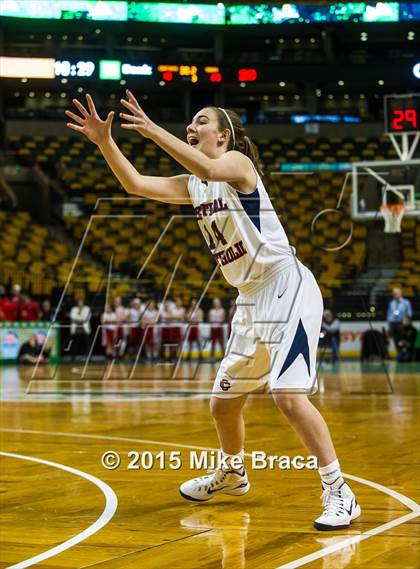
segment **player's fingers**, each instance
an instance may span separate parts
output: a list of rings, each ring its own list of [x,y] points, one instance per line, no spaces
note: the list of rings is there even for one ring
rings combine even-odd
[[[126,89],[126,94],[130,102],[134,104],[139,108],[141,108],[137,100],[133,94],[129,89]]]
[[[79,132],[83,132],[84,131],[84,127],[79,126],[71,123],[67,123],[67,126],[72,129]]]
[[[83,125],[84,121],[84,119],[83,118],[68,110],[65,111],[65,112],[70,118],[78,123]]]
[[[122,118],[131,122],[137,122],[139,121],[139,117],[131,115],[125,114],[126,113],[121,113],[118,115]]]
[[[92,116],[97,116],[97,112],[92,98],[90,95],[91,94],[86,94],[86,99]]]
[[[76,99],[73,99],[72,101],[73,103],[78,109],[85,118],[89,117],[89,114],[85,107]]]
[[[133,114],[138,116],[141,110],[133,104],[128,101],[124,99],[121,99],[121,104],[131,111]]]
[[[108,114],[106,121],[107,124],[111,124],[114,116],[114,111],[110,111]]]
[[[139,126],[134,124],[126,124],[122,123],[121,126],[122,128],[126,129],[130,129],[134,130],[139,128]]]

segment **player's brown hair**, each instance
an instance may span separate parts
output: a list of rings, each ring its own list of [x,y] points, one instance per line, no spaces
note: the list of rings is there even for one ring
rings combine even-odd
[[[223,110],[215,106],[207,107],[213,109],[217,115],[219,130],[221,131],[225,129],[231,130],[231,126],[225,114],[226,112],[232,124],[234,131],[234,137],[231,132],[228,148],[229,151],[234,149],[248,156],[254,165],[259,175],[263,175],[259,162],[259,154],[258,149],[254,142],[247,136],[245,128],[238,114],[234,111],[230,109],[225,109]]]

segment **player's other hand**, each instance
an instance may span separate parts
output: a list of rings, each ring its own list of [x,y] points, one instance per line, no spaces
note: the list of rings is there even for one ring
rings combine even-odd
[[[149,138],[152,136],[153,131],[156,126],[146,114],[140,106],[133,94],[127,88],[126,93],[126,99],[121,99],[121,104],[132,114],[124,113],[120,113],[119,116],[127,122],[121,124],[121,127],[128,130],[134,130],[138,132],[144,137]]]
[[[111,128],[114,112],[110,111],[105,121],[100,118],[97,112],[91,96],[87,93],[86,98],[89,110],[89,112],[82,103],[76,99],[73,99],[73,103],[79,111],[81,116],[78,115],[69,110],[65,111],[66,115],[78,124],[67,123],[68,127],[78,132],[82,133],[95,144],[99,146],[108,142],[111,138]]]

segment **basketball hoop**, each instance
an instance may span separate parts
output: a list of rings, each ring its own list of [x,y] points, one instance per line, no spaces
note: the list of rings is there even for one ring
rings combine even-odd
[[[385,222],[384,233],[396,233],[401,232],[401,227],[402,219],[404,215],[406,208],[404,204],[400,203],[401,204],[385,204],[381,205],[380,210]]]

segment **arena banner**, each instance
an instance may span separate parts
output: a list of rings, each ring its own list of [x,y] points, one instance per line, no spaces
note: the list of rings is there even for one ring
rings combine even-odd
[[[0,322],[0,364],[7,364],[16,362],[20,348],[33,335],[35,335],[39,346],[42,346],[47,338],[51,348],[50,363],[55,364],[60,362],[60,325],[52,325],[48,322]]]
[[[385,321],[342,321],[340,328],[340,357],[347,357],[356,358],[360,357],[362,344],[362,338],[364,333],[371,330],[376,330],[380,332],[388,329],[388,323]],[[396,353],[393,341],[391,340],[388,347],[388,350],[390,357],[395,357]],[[413,326],[419,330],[420,322],[413,322]]]
[[[345,358],[357,359],[361,356],[363,333],[374,330],[381,332],[388,330],[388,323],[385,321],[374,321],[364,320],[362,321],[341,321],[340,332],[340,357]],[[210,353],[210,324],[203,323],[199,325],[203,356],[208,357]],[[388,353],[391,358],[396,357],[396,351],[392,339],[388,346]],[[228,324],[223,324],[223,339],[226,346],[229,332]],[[218,357],[222,357],[219,345],[214,353]],[[420,322],[418,321],[412,323],[418,329],[420,329]],[[195,346],[192,351],[192,357],[197,356]],[[185,343],[183,353],[187,354],[187,346]],[[187,325],[183,324],[183,328]]]

